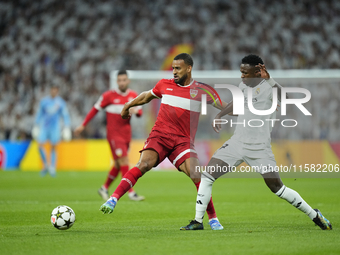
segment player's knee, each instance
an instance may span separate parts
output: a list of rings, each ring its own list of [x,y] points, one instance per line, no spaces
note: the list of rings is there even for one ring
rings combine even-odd
[[[200,182],[202,180],[199,178],[192,178],[191,176],[191,179],[195,184]]]
[[[139,161],[136,166],[143,174],[150,170],[153,166],[154,165],[151,165],[149,161],[146,161],[142,160],[144,161]]]
[[[120,166],[125,166],[129,164],[128,159],[127,157],[121,157],[123,158],[119,158],[117,161],[117,164]]]
[[[115,168],[119,168],[120,166],[120,165],[118,161],[119,160],[115,160],[114,162],[114,166]]]

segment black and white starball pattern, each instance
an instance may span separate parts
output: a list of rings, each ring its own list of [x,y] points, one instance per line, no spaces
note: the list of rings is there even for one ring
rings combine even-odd
[[[62,206],[59,206],[54,209],[53,210],[51,214],[51,222],[54,227],[60,230],[64,230],[68,229],[73,226],[73,225],[75,221],[75,214],[73,210],[69,207],[64,205],[60,205]]]

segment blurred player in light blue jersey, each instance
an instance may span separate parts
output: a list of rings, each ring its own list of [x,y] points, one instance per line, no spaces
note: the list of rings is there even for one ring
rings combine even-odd
[[[70,140],[71,138],[70,119],[66,104],[64,100],[58,95],[59,91],[59,87],[56,85],[52,85],[50,92],[50,96],[45,97],[40,101],[38,110],[35,121],[35,125],[32,131],[32,137],[38,141],[39,145],[39,152],[44,164],[44,168],[41,172],[41,175],[44,176],[49,172],[51,176],[55,177],[56,173],[56,146],[59,142],[61,137],[61,117],[63,120],[64,128],[62,134],[64,140]],[[45,150],[43,146],[48,140],[52,146],[51,151],[50,164],[48,164]]]

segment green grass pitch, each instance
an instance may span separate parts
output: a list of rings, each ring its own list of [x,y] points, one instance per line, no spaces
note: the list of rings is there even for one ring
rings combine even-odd
[[[301,195],[312,207],[320,209],[333,225],[333,231],[323,231],[313,224],[307,216],[270,192],[261,178],[221,178],[214,184],[213,197],[218,216],[226,230],[220,231],[211,231],[205,216],[205,231],[179,231],[180,227],[186,224],[194,217],[196,193],[195,187],[185,175],[175,171],[161,172],[153,171],[141,178],[135,188],[141,194],[147,196],[144,202],[131,202],[124,196],[119,202],[113,214],[104,215],[98,210],[103,202],[96,192],[106,177],[105,172],[59,172],[56,178],[47,177],[41,178],[37,172],[0,171],[0,254],[174,254],[319,254],[340,254],[340,178],[318,179],[313,178],[297,179],[283,179],[286,185],[298,191]],[[64,231],[57,230],[50,224],[50,216],[52,209],[59,205],[68,205],[76,212],[76,222],[71,229]],[[118,181],[110,189],[111,193]]]

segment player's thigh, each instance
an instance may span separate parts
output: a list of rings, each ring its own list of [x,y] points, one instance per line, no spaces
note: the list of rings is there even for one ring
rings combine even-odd
[[[228,163],[220,159],[212,157],[209,162],[205,169],[203,169],[204,171],[202,175],[203,178],[204,176],[204,172],[208,173],[216,179],[231,171],[231,168]]]
[[[118,139],[109,138],[107,139],[110,146],[111,152],[113,157],[115,161],[119,160],[120,158],[127,157],[128,153],[128,144],[127,142],[118,140]],[[120,163],[119,165],[121,165]]]
[[[136,165],[141,171],[143,174],[150,170],[155,166],[157,165],[158,161],[158,153],[152,149],[142,150],[140,158],[137,164]]]
[[[152,131],[147,139],[144,144],[143,149],[139,151],[141,153],[140,162],[143,158],[142,155],[152,155],[152,160],[153,162],[156,158],[156,162],[150,167],[154,167],[156,166],[160,163],[168,156],[171,151],[173,147],[173,140],[169,135],[160,133],[155,131]],[[144,150],[146,152],[143,154]]]
[[[44,144],[47,140],[47,129],[43,128],[39,128],[39,132],[37,140],[39,144]]]
[[[199,164],[198,160],[194,160],[194,158],[198,159],[198,156],[193,142],[188,137],[176,136],[171,137],[174,141],[173,145],[170,152],[167,157],[172,163],[179,171],[184,171],[181,169],[189,169],[190,171],[190,161],[193,168],[194,167]],[[188,163],[184,164],[185,160]]]
[[[198,159],[195,157],[188,157],[190,158],[186,158],[182,164],[178,167],[179,170],[183,172],[189,177],[193,180],[194,183],[196,183],[200,181],[201,176],[200,169],[200,165]]]
[[[110,150],[113,158],[116,164],[118,165],[118,163],[116,159],[118,158],[117,154],[115,152],[116,144],[115,146],[115,141],[113,139],[107,138],[107,140],[109,144]]]
[[[210,159],[209,165],[210,167],[215,166],[217,169],[220,165],[221,167],[225,167],[227,166],[231,168],[235,168],[243,162],[243,160],[241,152],[242,149],[240,143],[232,139],[230,139],[223,144],[213,155],[211,161]]]
[[[115,160],[118,164],[120,166],[125,166],[129,165],[129,161],[127,156],[122,156],[124,157],[120,157]]]
[[[195,149],[194,143],[189,138],[185,137],[175,136],[175,144],[171,152],[168,156],[168,158],[172,163],[179,171],[184,172],[187,176],[191,178],[194,183],[200,182],[200,167],[197,153]]]
[[[250,166],[253,172],[257,172],[261,174],[265,174],[267,173],[274,172],[276,169],[276,163],[275,158],[272,152],[270,147],[267,148],[255,150],[244,149],[243,152],[243,158],[246,163]]]
[[[52,143],[50,144],[55,145],[60,142],[61,138],[61,132],[60,128],[52,128],[48,130],[48,140]]]

